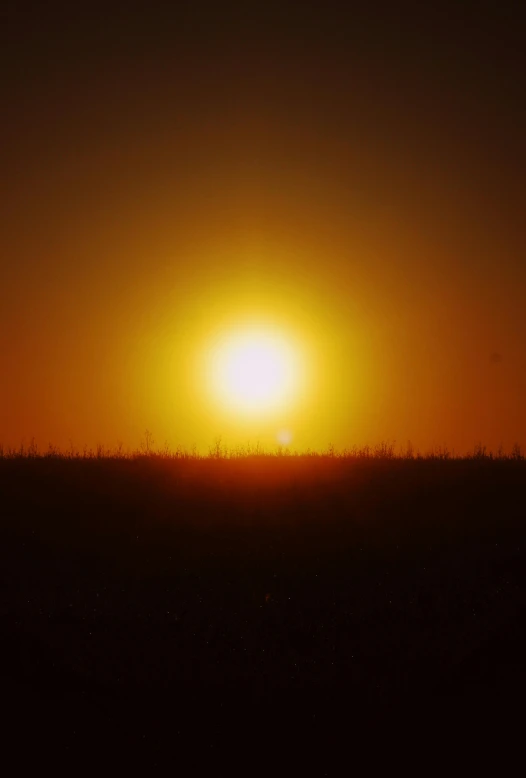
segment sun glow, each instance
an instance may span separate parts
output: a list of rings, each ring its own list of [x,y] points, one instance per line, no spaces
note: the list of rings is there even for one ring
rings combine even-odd
[[[300,373],[298,354],[289,342],[280,334],[263,329],[253,329],[230,333],[219,342],[212,355],[211,388],[222,404],[242,413],[257,414],[275,410],[284,406],[293,399],[298,389]]]

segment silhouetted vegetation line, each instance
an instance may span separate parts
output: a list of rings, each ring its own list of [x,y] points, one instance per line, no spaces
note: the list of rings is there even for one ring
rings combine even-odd
[[[133,460],[145,458],[167,460],[223,460],[253,458],[299,458],[334,459],[350,461],[355,460],[454,460],[522,461],[526,458],[519,443],[515,443],[509,452],[500,447],[495,453],[482,443],[475,444],[472,450],[462,454],[456,454],[443,446],[435,447],[424,452],[415,451],[410,441],[405,448],[396,449],[395,443],[383,442],[374,446],[355,446],[338,450],[332,444],[323,450],[310,449],[299,451],[280,445],[269,450],[259,443],[242,445],[230,448],[223,443],[221,437],[216,438],[206,454],[199,453],[195,447],[191,451],[177,446],[174,450],[167,444],[160,448],[155,446],[151,433],[147,430],[140,447],[136,449],[124,449],[122,442],[113,448],[100,444],[94,449],[90,447],[62,449],[50,443],[47,448],[40,448],[33,438],[28,445],[22,444],[17,448],[0,446],[0,459],[34,459],[38,458],[70,460],[102,459]]]
[[[481,446],[465,457],[454,457],[443,451],[395,454],[393,446],[297,454],[246,448],[228,452],[222,445],[209,455],[163,450],[38,451],[37,446],[4,452],[0,460],[0,674],[6,710],[20,705],[25,726],[27,711],[42,709],[41,724],[66,742],[89,721],[103,719],[108,732],[118,728],[153,742],[199,727],[207,716],[218,734],[234,731],[236,738],[267,731],[268,722],[299,742],[318,733],[322,719],[347,736],[352,712],[360,719],[386,701],[420,710],[423,702],[445,700],[448,710],[460,697],[498,708],[500,696],[523,698],[526,691],[526,498],[526,461],[519,450],[493,455]]]

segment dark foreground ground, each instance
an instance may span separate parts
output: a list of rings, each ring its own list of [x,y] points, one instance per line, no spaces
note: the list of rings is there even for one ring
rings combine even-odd
[[[443,725],[451,716],[493,718],[526,708],[526,465],[525,461],[395,461],[276,457],[225,461],[179,461],[151,458],[124,460],[0,459],[0,631],[2,706],[9,722],[2,729],[4,740],[22,758],[61,760],[117,759],[117,765],[177,766],[184,775],[197,775],[197,763],[206,758],[223,775],[234,754],[250,753],[245,775],[269,774],[264,760],[273,760],[273,775],[295,775],[302,754],[313,775],[337,775],[325,757],[338,746],[352,756],[368,735],[439,711]],[[183,768],[182,752],[192,760],[192,769]],[[286,748],[294,766],[286,766]]]

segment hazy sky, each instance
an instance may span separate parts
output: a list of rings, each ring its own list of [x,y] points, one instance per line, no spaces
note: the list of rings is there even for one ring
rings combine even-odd
[[[480,440],[493,447],[526,441],[526,100],[525,25],[504,2],[479,3],[364,4],[360,9],[318,4],[176,2],[168,11],[149,3],[8,3],[0,13],[1,178],[0,443],[14,446],[34,436],[41,445],[137,444],[147,427],[158,443],[206,446],[220,433],[227,442],[274,439],[278,429],[289,428],[298,447],[411,441],[421,449],[443,444],[460,451]],[[239,419],[212,406],[196,376],[195,361],[225,327],[238,327],[250,319],[264,320],[303,341],[312,371],[301,402],[278,418]]]

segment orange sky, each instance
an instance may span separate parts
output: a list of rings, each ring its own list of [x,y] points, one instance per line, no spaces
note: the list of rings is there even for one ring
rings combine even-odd
[[[229,444],[258,439],[272,446],[279,428],[290,427],[297,448],[362,445],[388,439],[426,449],[441,444],[462,452],[481,440],[493,448],[526,442],[526,276],[524,215],[524,68],[520,31],[509,16],[487,17],[467,5],[463,16],[387,16],[343,17],[305,5],[299,17],[285,17],[271,4],[244,16],[233,4],[219,18],[183,5],[171,15],[137,7],[122,12],[68,16],[67,6],[45,16],[9,9],[3,31],[1,92],[6,118],[0,131],[3,154],[1,230],[0,385],[0,444],[17,445],[34,437],[40,445],[138,445],[147,427],[157,442],[206,449],[219,434]],[[295,334],[310,355],[311,378],[297,407],[273,418],[237,419],[206,403],[195,373],[195,360],[225,326],[239,327],[254,317]]]

